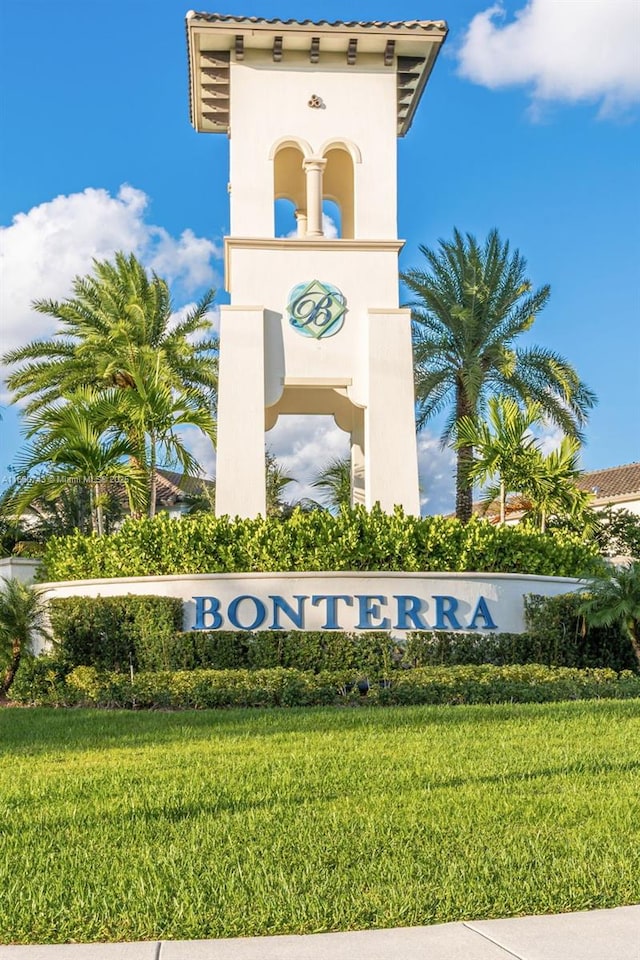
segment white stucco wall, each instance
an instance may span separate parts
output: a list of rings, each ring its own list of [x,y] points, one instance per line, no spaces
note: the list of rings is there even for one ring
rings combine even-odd
[[[40,561],[35,559],[28,559],[16,557],[0,558],[0,589],[2,589],[2,585],[1,581],[15,578],[25,583],[29,583],[33,582],[36,572],[40,565]]]
[[[358,624],[366,621],[369,629],[389,629],[400,637],[419,626],[432,630],[440,619],[442,629],[458,629],[446,612],[452,613],[462,630],[467,630],[482,596],[496,631],[517,633],[524,631],[524,598],[527,594],[556,595],[579,589],[583,582],[575,579],[507,574],[324,572],[271,574],[259,573],[124,578],[43,584],[46,597],[146,595],[153,594],[181,598],[184,602],[184,630],[192,629],[196,620],[196,597],[215,598],[215,602],[204,603],[203,608],[217,610],[220,617],[218,628],[227,630],[248,629],[260,614],[260,605],[264,605],[265,617],[255,629],[270,629],[274,622],[274,596],[282,598],[302,619],[300,629],[325,630],[330,612],[326,596],[349,597],[352,602],[341,600],[335,602],[337,627],[347,631],[359,630]],[[276,619],[282,629],[298,629],[284,611]],[[476,631],[481,632],[488,630],[486,618],[480,614],[476,621]],[[236,606],[235,624],[229,614],[230,604],[244,597]],[[218,616],[207,619],[205,626],[213,627]],[[411,611],[419,618],[419,623],[414,622]]]
[[[396,175],[397,82],[395,69],[384,68],[380,58],[361,55],[355,68],[346,65],[343,55],[323,55],[321,70],[309,63],[308,53],[290,51],[282,63],[274,65],[270,52],[247,50],[244,61],[231,64],[230,188],[231,192],[231,236],[274,237],[273,162],[268,158],[271,149],[281,138],[303,138],[318,155],[327,141],[344,138],[356,144],[362,155],[362,164],[356,164],[355,237],[377,239],[396,236]],[[323,108],[309,108],[308,102],[313,93],[323,100]]]

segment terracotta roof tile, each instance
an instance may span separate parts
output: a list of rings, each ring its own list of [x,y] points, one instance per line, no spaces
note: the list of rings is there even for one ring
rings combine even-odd
[[[213,481],[201,478],[186,476],[182,473],[161,469],[157,469],[157,499],[158,505],[171,505],[193,496],[199,496],[203,488],[216,489]]]
[[[277,18],[270,18],[239,16],[190,11],[187,15],[187,19],[193,19],[208,22],[227,22],[241,24],[286,25],[364,28],[393,29],[437,30],[445,32],[447,28],[445,21],[439,20],[379,21],[330,21],[324,20],[316,21],[308,19],[302,20],[293,19],[281,20]]]
[[[607,501],[607,499],[628,496],[635,493],[640,497],[640,461],[628,464],[584,473],[576,483],[579,487],[592,493],[597,502]]]

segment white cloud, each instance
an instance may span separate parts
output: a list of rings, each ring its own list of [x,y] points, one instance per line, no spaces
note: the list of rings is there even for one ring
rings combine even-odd
[[[501,4],[494,5],[473,17],[459,52],[459,71],[462,76],[490,88],[524,84],[532,88],[534,112],[543,102],[560,101],[573,103],[581,101],[601,102],[601,115],[606,115],[640,100],[640,4],[636,0],[530,0],[515,15],[513,20],[506,22],[504,9]]]
[[[327,239],[334,239],[338,237],[338,229],[334,220],[327,214],[323,212],[322,219],[322,226],[324,237]]]
[[[221,251],[208,239],[196,236],[191,229],[184,230],[177,241],[162,227],[149,227],[148,250],[144,258],[147,266],[171,283],[180,280],[185,289],[192,290],[212,284],[214,274],[211,264],[211,257],[220,257]]]
[[[276,457],[285,475],[293,478],[297,482],[285,488],[285,499],[298,500],[305,498],[318,499],[318,491],[311,486],[311,482],[331,459],[342,458],[349,455],[349,436],[338,428],[332,416],[303,416],[287,415],[280,416],[275,427],[266,434],[267,449]]]
[[[542,454],[546,456],[555,450],[559,448],[565,435],[561,429],[556,425],[548,421],[543,421],[543,423],[532,432],[536,441],[536,445]]]
[[[427,430],[422,430],[418,435],[418,463],[420,482],[421,514],[447,514],[455,511],[455,452],[449,447],[443,447],[439,439]]]
[[[81,193],[59,196],[16,216],[10,226],[0,228],[1,255],[0,260],[1,310],[3,329],[3,351],[22,345],[31,339],[50,336],[56,323],[31,309],[31,299],[62,299],[71,294],[71,282],[74,276],[90,273],[93,258],[104,259],[112,257],[116,250],[132,251],[147,265],[166,277],[169,282],[178,282],[186,292],[211,284],[214,278],[212,259],[220,255],[213,241],[197,237],[188,229],[175,239],[162,227],[145,222],[148,199],[146,193],[124,184],[114,198],[104,189],[88,188]]]

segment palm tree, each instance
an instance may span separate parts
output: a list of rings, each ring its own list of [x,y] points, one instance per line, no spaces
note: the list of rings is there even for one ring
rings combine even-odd
[[[594,518],[589,508],[590,494],[578,488],[576,482],[581,473],[578,463],[580,444],[574,437],[564,437],[559,447],[544,456],[537,450],[537,466],[525,480],[522,491],[528,501],[528,514],[539,522],[541,532],[545,532],[549,518],[553,516],[564,518],[590,531],[594,524]]]
[[[465,444],[474,448],[474,459],[469,471],[470,481],[485,484],[497,477],[497,481],[486,486],[483,501],[486,507],[498,499],[500,507],[500,524],[505,523],[507,493],[519,493],[519,508],[545,531],[549,517],[554,516],[575,525],[581,523],[583,528],[592,526],[593,519],[588,506],[590,495],[577,487],[576,482],[581,473],[578,463],[580,444],[575,438],[564,437],[558,448],[544,455],[530,429],[544,420],[540,404],[528,403],[523,411],[512,398],[496,396],[488,400],[488,422],[477,423],[467,417],[461,419],[457,429],[456,447]]]
[[[540,421],[542,414],[539,404],[528,404],[523,411],[512,398],[496,396],[488,399],[488,422],[477,422],[468,416],[462,417],[457,425],[455,447],[467,446],[474,450],[474,459],[468,475],[472,483],[485,484],[497,476],[501,526],[505,523],[506,502],[507,494],[522,491],[538,465],[534,436],[529,431],[532,426]],[[484,501],[487,506],[495,500],[493,487],[485,496]]]
[[[35,413],[82,388],[105,389],[113,387],[122,389],[133,388],[131,369],[140,362],[141,354],[159,359],[165,376],[174,388],[193,391],[209,409],[215,406],[217,386],[217,340],[211,336],[211,322],[206,315],[215,294],[210,290],[195,307],[174,323],[171,299],[167,283],[153,272],[150,277],[135,256],[117,252],[114,262],[93,260],[93,275],[75,278],[72,285],[74,296],[63,301],[40,300],[33,303],[35,310],[58,320],[59,327],[52,339],[35,341],[4,354],[3,363],[17,366],[6,381],[14,394],[13,401],[26,400],[26,414]]]
[[[587,624],[595,626],[606,626],[618,623],[629,638],[640,668],[640,561],[635,561],[628,566],[618,569],[608,577],[593,582],[590,595],[585,598],[580,608],[580,612],[585,618]]]
[[[44,602],[37,589],[14,578],[9,578],[0,582],[0,655],[6,664],[0,685],[0,695],[5,697],[12,684],[24,653],[30,650],[34,638],[39,635],[47,641],[51,638],[44,621]]]
[[[150,517],[155,516],[156,502],[157,470],[161,463],[166,466],[179,465],[186,477],[197,476],[201,467],[187,448],[179,432],[181,428],[195,426],[215,443],[216,423],[209,409],[203,405],[200,393],[197,389],[175,390],[164,376],[158,359],[151,368],[140,363],[130,367],[131,389],[121,390],[114,388],[105,392],[96,403],[93,414],[101,423],[108,423],[114,432],[125,438],[133,452],[136,467],[145,475],[147,488],[146,505]],[[133,513],[139,512],[132,498],[130,505]]]
[[[330,510],[337,510],[343,508],[349,508],[351,504],[352,487],[351,474],[351,462],[350,457],[344,458],[333,458],[325,466],[311,485],[320,490],[323,497],[324,505]]]
[[[144,477],[135,458],[139,448],[126,436],[114,433],[110,421],[103,416],[100,407],[103,402],[95,392],[85,389],[77,392],[73,397],[48,406],[27,420],[27,434],[31,442],[18,460],[18,473],[26,478],[15,486],[9,497],[10,508],[19,516],[34,504],[58,499],[71,485],[80,484],[89,488],[93,529],[99,534],[104,533],[104,509],[106,486],[109,482],[123,483],[131,502],[139,504],[144,496]]]
[[[73,404],[91,390],[91,410],[83,410],[90,421],[82,429],[77,422],[72,428],[94,447],[89,459],[95,467],[100,460],[96,444],[101,446],[103,456],[120,463],[126,446],[135,460],[126,471],[117,470],[126,479],[131,511],[138,514],[146,506],[154,514],[158,451],[181,463],[190,475],[199,469],[174,431],[181,425],[196,424],[214,439],[213,415],[217,385],[217,340],[210,336],[211,323],[206,314],[214,294],[210,290],[195,308],[174,324],[168,284],[155,274],[149,275],[133,254],[117,253],[113,261],[94,261],[93,276],[76,277],[73,284],[74,297],[61,302],[37,301],[34,308],[59,320],[60,328],[52,340],[36,341],[5,355],[5,362],[18,365],[8,379],[15,400],[27,400],[27,415],[36,418],[29,435],[48,433],[51,425],[37,421],[51,408],[59,418],[61,401]],[[40,441],[27,460],[31,467],[46,463],[42,458],[50,449]],[[141,501],[134,477],[142,472],[146,475],[149,492]],[[101,490],[95,489],[98,528],[102,528]],[[115,427],[123,431],[124,439],[114,436]],[[94,476],[109,477],[106,467]],[[20,503],[25,504],[26,491]]]
[[[292,478],[287,476],[274,454],[267,450],[265,456],[266,516],[283,516],[290,511],[291,505],[284,500],[283,494],[285,487],[296,481]]]
[[[526,276],[526,262],[517,250],[511,253],[508,242],[503,242],[494,228],[482,247],[471,234],[463,235],[455,228],[452,241],[439,240],[439,249],[419,248],[426,261],[425,269],[410,269],[401,276],[412,295],[417,415],[417,426],[422,427],[431,416],[452,405],[443,433],[443,443],[457,436],[457,425],[464,416],[478,423],[483,416],[488,396],[498,392],[519,401],[539,403],[546,418],[560,426],[566,435],[578,437],[596,398],[566,359],[551,351],[540,347],[519,348],[513,342],[530,327],[549,299],[550,290],[547,285],[533,292],[530,280]],[[462,443],[457,451],[456,514],[466,522],[472,514],[472,483],[468,474],[473,462],[473,446]]]

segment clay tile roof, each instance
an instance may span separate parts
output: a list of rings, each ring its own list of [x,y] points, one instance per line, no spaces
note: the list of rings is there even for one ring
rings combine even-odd
[[[243,24],[314,26],[360,28],[436,30],[445,32],[447,28],[445,21],[439,20],[379,21],[330,21],[324,20],[316,21],[308,19],[302,20],[293,19],[281,20],[277,18],[270,18],[239,16],[190,11],[187,15],[188,19],[209,22],[223,22]]]
[[[171,505],[193,496],[198,496],[202,491],[204,487],[216,489],[213,481],[199,478],[186,476],[182,473],[161,469],[157,469],[157,490],[156,497],[159,505]]]
[[[628,464],[584,473],[577,482],[578,487],[593,494],[596,502],[606,502],[607,500],[630,496],[637,493],[640,498],[640,461]]]
[[[396,75],[397,91],[397,135],[404,136],[408,130],[448,29],[445,20],[336,21],[322,20],[271,19],[189,11],[185,18],[189,69],[189,97],[191,122],[199,133],[229,133],[231,118],[231,64],[244,60],[245,48],[263,52],[271,48],[274,64],[287,59],[290,52],[308,51],[311,64],[320,63],[325,54],[344,56],[346,63],[354,67],[360,55],[376,58],[387,70],[392,68]]]

